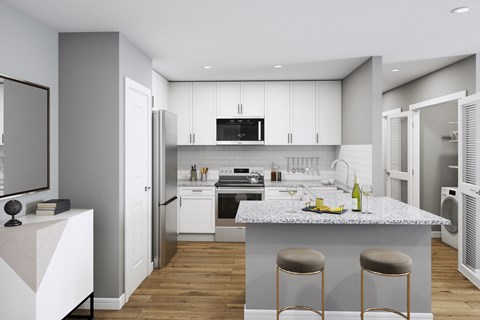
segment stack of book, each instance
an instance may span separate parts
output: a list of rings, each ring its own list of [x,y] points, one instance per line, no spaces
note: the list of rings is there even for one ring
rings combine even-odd
[[[70,199],[51,199],[49,200],[37,203],[37,206],[36,215],[43,216],[51,216],[70,210]]]

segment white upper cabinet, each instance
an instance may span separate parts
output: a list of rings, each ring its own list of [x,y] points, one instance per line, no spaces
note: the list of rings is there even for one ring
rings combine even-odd
[[[170,100],[170,111],[177,113],[177,137],[178,145],[216,145],[216,140],[215,134],[216,130],[215,119],[216,83],[202,82],[195,83],[187,82],[176,82],[170,84],[169,96]]]
[[[265,82],[265,145],[286,145],[290,143],[290,82],[286,81],[280,81],[276,82]]]
[[[265,82],[241,82],[241,87],[240,94],[241,92],[240,109],[240,116],[245,117],[264,117],[265,113],[264,109],[265,107]]]
[[[178,145],[188,145],[192,144],[191,119],[192,93],[192,82],[176,82],[174,83],[170,83],[169,88],[169,97],[170,111],[177,114],[177,141]]]
[[[341,121],[341,108],[342,98],[341,81],[316,81],[317,102],[316,131],[317,135],[316,140],[317,144],[324,145],[341,145],[341,134],[342,130]]]
[[[290,85],[291,125],[291,134],[290,141],[295,145],[312,145],[316,144],[316,85],[314,81],[292,81]]]
[[[264,82],[217,82],[217,118],[237,118],[241,117],[248,118],[257,118],[264,117],[265,97],[265,86]]]
[[[152,85],[153,107],[154,110],[168,110],[168,92],[169,82],[156,72],[152,70]]]
[[[193,83],[192,128],[193,139],[192,143],[196,145],[216,145],[216,139],[216,83],[214,82],[199,82]]]

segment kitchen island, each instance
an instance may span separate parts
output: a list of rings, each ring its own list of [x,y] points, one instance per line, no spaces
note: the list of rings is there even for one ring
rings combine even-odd
[[[325,199],[325,204],[332,206],[346,204],[347,211],[342,214],[321,214],[301,211],[304,204],[299,201],[242,201],[237,212],[236,222],[246,224],[246,294],[245,319],[275,319],[275,276],[277,251],[291,247],[306,247],[315,249],[323,253],[326,259],[325,274],[325,309],[327,318],[347,320],[359,319],[360,302],[360,271],[359,256],[362,251],[371,248],[385,248],[403,251],[411,257],[413,261],[411,292],[411,303],[412,319],[434,319],[431,310],[431,225],[450,224],[448,220],[392,199],[384,197],[369,197],[369,210],[372,214],[354,212],[350,210],[350,194],[317,194]],[[366,275],[366,307],[389,307],[403,311],[406,310],[406,282],[404,278],[390,278]],[[308,305],[319,308],[321,302],[321,278],[281,275],[281,305]],[[293,317],[302,316],[302,319],[317,319],[314,314],[303,311],[290,311]],[[394,315],[386,313],[368,315],[377,319],[396,319]],[[295,212],[290,214],[293,205]]]

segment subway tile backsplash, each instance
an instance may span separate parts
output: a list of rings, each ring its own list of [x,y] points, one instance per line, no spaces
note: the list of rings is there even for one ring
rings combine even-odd
[[[349,163],[350,169],[350,186],[352,186],[355,172],[358,176],[360,185],[363,184],[372,184],[372,145],[343,145],[339,147],[338,158],[344,159]],[[335,172],[335,179],[341,183],[345,183],[347,175],[347,170],[345,164],[341,162],[337,164]]]
[[[209,167],[209,179],[214,179],[218,177],[218,168],[222,167],[251,166],[263,167],[267,170],[266,175],[267,180],[273,163],[283,171],[283,180],[298,180],[329,179],[335,177],[335,172],[330,169],[331,164],[337,157],[339,147],[335,146],[179,146],[178,151],[178,161],[179,179],[187,179],[191,165],[196,164],[198,168],[205,167]],[[310,174],[294,174],[287,172],[288,167],[293,168],[292,158],[307,157],[309,167],[314,168],[319,170],[312,170]],[[302,161],[300,160],[299,164],[295,163],[295,167],[302,166]],[[287,163],[287,157],[290,157],[289,166]]]

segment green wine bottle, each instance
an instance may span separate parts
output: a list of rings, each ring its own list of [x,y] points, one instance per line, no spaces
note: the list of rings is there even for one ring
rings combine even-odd
[[[354,186],[352,192],[352,211],[359,212],[362,210],[362,201],[360,188],[358,182],[358,178],[356,174],[355,173],[354,180]]]

